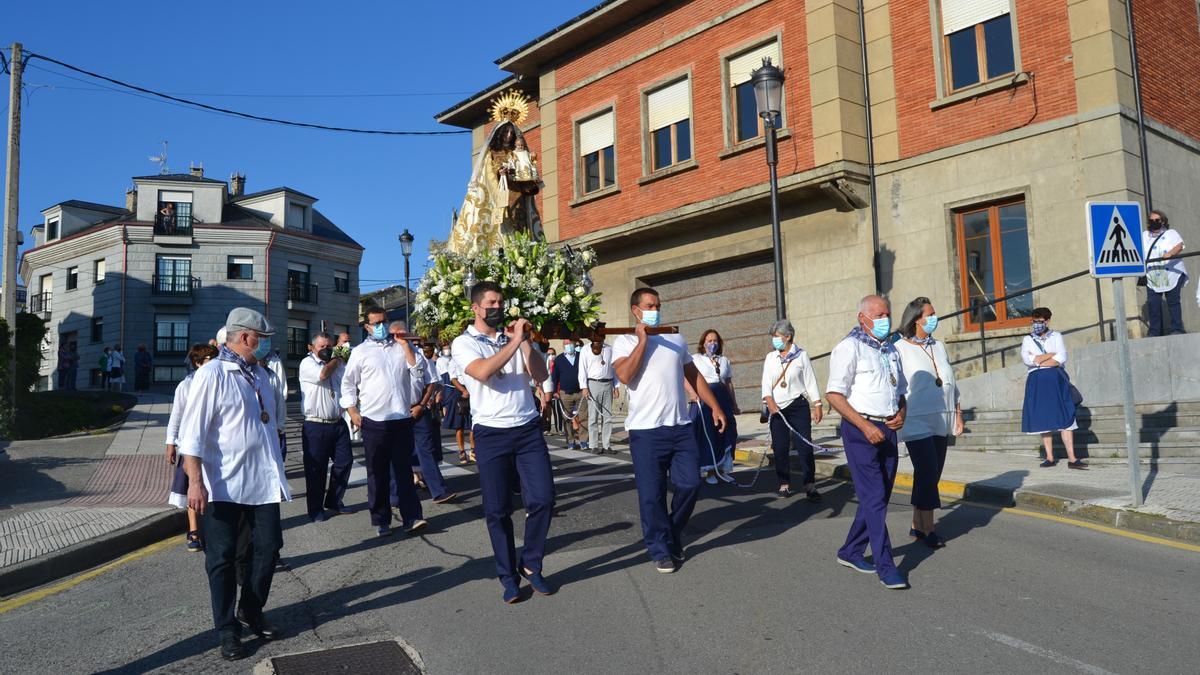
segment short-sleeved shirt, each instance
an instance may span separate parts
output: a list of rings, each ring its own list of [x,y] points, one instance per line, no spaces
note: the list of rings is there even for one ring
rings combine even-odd
[[[886,418],[895,415],[899,409],[899,398],[905,395],[907,386],[899,358],[893,349],[885,353],[852,337],[846,337],[834,347],[830,357],[829,378],[826,393],[838,393],[846,397],[850,406],[860,414]]]
[[[732,376],[732,368],[729,359],[723,355],[718,355],[710,358],[707,354],[692,354],[692,361],[708,384],[712,385],[731,380]]]
[[[489,358],[500,351],[502,347],[497,340],[483,335],[473,326],[469,326],[466,332],[453,340],[451,349],[453,362],[457,368],[456,378],[468,390],[473,424],[497,428],[512,428],[526,424],[539,417],[534,401],[524,357],[520,350],[494,375],[485,382],[480,382],[467,374],[467,368],[476,360]]]
[[[1161,293],[1172,290],[1186,274],[1186,269],[1183,260],[1177,257],[1163,261],[1147,263],[1146,274],[1147,285],[1151,290]],[[1148,231],[1143,231],[1143,247],[1146,252],[1146,260],[1152,260],[1160,257],[1182,243],[1184,241],[1175,229],[1168,229],[1160,234],[1153,234]]]
[[[643,357],[642,369],[628,385],[628,412],[625,423],[626,430],[642,430],[684,425],[689,422],[687,399],[683,385],[684,367],[692,362],[688,347],[681,335],[650,335]],[[638,338],[634,335],[621,335],[614,340],[613,357],[614,362],[630,356],[638,344]]]

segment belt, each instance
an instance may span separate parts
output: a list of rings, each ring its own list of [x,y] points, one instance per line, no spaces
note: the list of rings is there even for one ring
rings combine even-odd
[[[602,382],[608,383],[612,382],[613,378],[588,378],[589,381]]]
[[[886,423],[891,418],[860,413],[860,416],[867,420],[880,423]]]
[[[342,422],[342,418],[330,419],[323,418],[312,416],[306,416],[304,419],[305,422],[311,422],[323,424],[334,424]]]

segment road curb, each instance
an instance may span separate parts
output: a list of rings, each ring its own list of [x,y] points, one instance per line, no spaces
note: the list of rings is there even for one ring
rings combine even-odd
[[[0,571],[0,597],[4,597],[78,573],[107,562],[172,535],[182,533],[186,525],[186,509],[172,509],[151,515],[127,526],[100,536],[17,564]]]
[[[943,480],[938,485],[940,494],[944,497],[969,501],[1001,507],[1018,507],[1058,515],[1062,515],[1105,525],[1113,528],[1171,539],[1200,545],[1200,523],[1188,522],[1118,507],[1108,507],[1026,489],[1010,489],[984,483]],[[817,459],[816,474],[818,478],[853,482],[848,466],[842,460]],[[739,462],[757,466],[765,453],[765,447],[763,452],[737,450],[734,458]],[[895,486],[909,490],[913,484],[913,474],[900,472],[896,476]]]

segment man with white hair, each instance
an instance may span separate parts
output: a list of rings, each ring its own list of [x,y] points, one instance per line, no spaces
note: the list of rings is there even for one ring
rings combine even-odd
[[[868,295],[859,302],[856,327],[831,352],[826,396],[832,407],[842,416],[841,437],[859,505],[845,542],[837,554],[838,563],[859,572],[877,574],[882,584],[889,589],[908,589],[908,581],[894,564],[886,522],[887,508],[895,479],[898,459],[897,432],[905,422],[907,385],[896,350],[891,342],[890,306],[887,300],[877,295]],[[863,555],[869,540],[874,561],[867,561]]]
[[[239,306],[230,312],[226,321],[226,342],[220,346],[218,359],[201,367],[194,375],[176,442],[189,478],[188,505],[204,517],[205,554],[214,623],[220,637],[221,656],[229,661],[246,656],[240,640],[240,624],[267,640],[276,638],[279,632],[265,620],[263,613],[282,543],[280,499],[291,499],[279,446],[277,395],[267,372],[258,363],[268,355],[274,329],[260,312]],[[235,562],[239,530],[244,520],[251,530],[251,553],[236,613],[237,585]]]

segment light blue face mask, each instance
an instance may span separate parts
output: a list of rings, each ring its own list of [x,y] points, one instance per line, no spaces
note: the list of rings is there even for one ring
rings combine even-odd
[[[253,355],[257,361],[264,361],[269,356],[271,349],[271,339],[268,337],[259,337],[258,346],[253,351]]]
[[[883,340],[890,332],[890,317],[885,316],[873,320],[872,322],[871,335],[878,340]]]
[[[786,339],[776,336],[772,336],[772,345],[776,351],[780,351],[784,349],[786,345]]]
[[[937,328],[939,320],[937,315],[931,315],[927,317],[926,316],[923,327],[924,331],[930,336]]]
[[[574,344],[567,344],[564,348],[564,352],[568,355],[572,355],[575,353],[576,349]]]
[[[372,329],[372,337],[377,340],[383,340],[386,336],[386,328],[382,323],[375,325]]]
[[[660,323],[660,314],[659,310],[642,310],[642,322],[649,327],[657,327]]]

